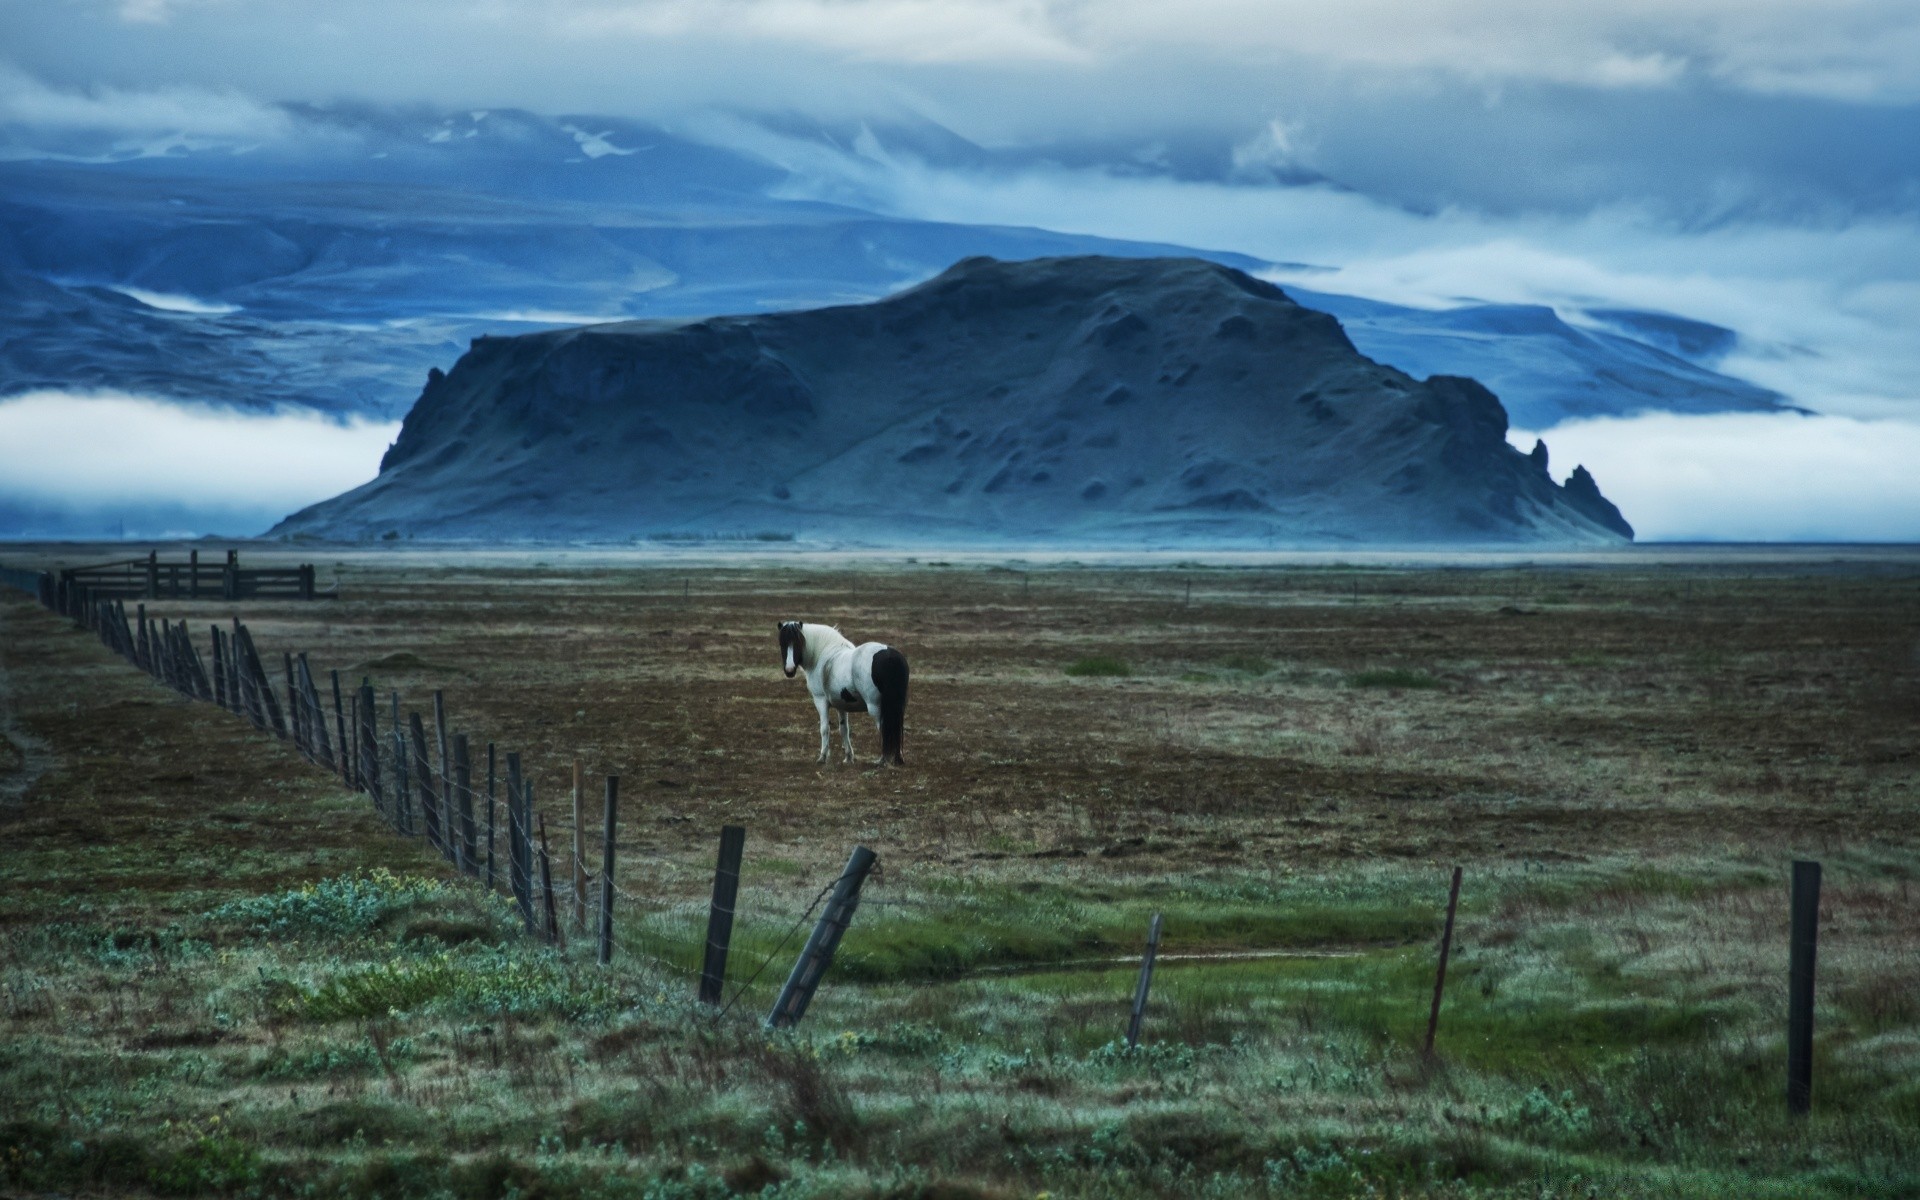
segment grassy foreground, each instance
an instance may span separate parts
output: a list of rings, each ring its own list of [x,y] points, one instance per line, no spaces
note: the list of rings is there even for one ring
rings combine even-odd
[[[1159,748],[1311,766],[1350,790],[1269,812],[1197,812],[1169,791],[1139,834],[1086,797],[1047,814],[1043,796],[1008,803],[974,833],[893,839],[873,815],[823,818],[821,833],[750,839],[734,982],[769,964],[719,1016],[691,1001],[711,830],[636,829],[616,964],[530,943],[503,901],[459,880],[278,744],[167,694],[38,610],[0,597],[0,666],[11,779],[27,780],[0,822],[0,1193],[525,1197],[1092,1196],[1802,1197],[1920,1195],[1920,904],[1911,783],[1872,757],[1817,740],[1766,771],[1720,758],[1663,811],[1640,791],[1690,757],[1602,756],[1527,785],[1485,782],[1485,761],[1519,752],[1466,725],[1444,769],[1472,775],[1455,816],[1474,838],[1437,1057],[1420,1056],[1449,860],[1380,849],[1426,819],[1421,726],[1471,706],[1511,719],[1510,667],[1478,649],[1404,668],[1231,657],[1161,662],[1090,632],[1053,650],[1059,695],[1117,722],[1139,701],[1088,692],[1145,676],[1221,707],[1277,694],[1304,707],[1370,705],[1315,745],[1312,718],[1249,751],[1245,725],[1165,726]],[[855,837],[876,843],[884,864],[813,1012],[798,1033],[768,1034],[759,1022],[796,946],[787,935]],[[1815,1114],[1793,1121],[1782,1104],[1787,860],[1797,852],[1826,863]],[[1642,687],[1630,643],[1567,652],[1546,688],[1592,687],[1588,712],[1624,704]],[[1704,701],[1711,723],[1732,723],[1741,685],[1714,663],[1677,657],[1652,679],[1670,713]],[[1167,923],[1144,1046],[1129,1053],[1120,1039],[1148,914]],[[1820,655],[1806,673],[1831,707],[1910,704],[1903,676],[1851,680]],[[1254,837],[1293,830],[1301,843],[1348,819],[1358,828],[1314,852],[1244,851]],[[1848,800],[1795,815],[1778,805],[1782,774]],[[1912,612],[1890,605],[1866,624],[1896,643],[1911,636]],[[1400,791],[1412,815],[1371,816],[1366,791]],[[1786,837],[1678,835],[1684,827],[1788,829]],[[1074,672],[1097,651],[1129,667]],[[1636,808],[1659,836],[1631,837]],[[912,769],[878,778],[912,789]],[[1167,721],[1142,705],[1139,729]]]

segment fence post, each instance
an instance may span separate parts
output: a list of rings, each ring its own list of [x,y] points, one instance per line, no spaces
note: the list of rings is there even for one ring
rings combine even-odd
[[[507,786],[506,805],[508,821],[508,879],[510,892],[530,932],[532,928],[530,896],[530,882],[526,860],[522,857],[523,809],[525,787],[519,752],[507,752]]]
[[[379,745],[377,729],[377,704],[370,678],[364,677],[359,693],[360,718],[364,729],[361,740],[360,769],[365,787],[372,799],[375,810],[383,816],[389,815],[383,788],[379,760]]]
[[[1127,1044],[1129,1051],[1137,1047],[1144,1018],[1162,927],[1162,913],[1155,912],[1152,917],[1132,1005],[1127,1033]]]
[[[496,889],[495,859],[496,764],[495,744],[489,740],[487,744],[487,803],[485,885],[490,892]]]
[[[226,655],[221,633],[217,624],[210,626],[211,651],[214,671],[215,703],[223,709],[229,709]],[[142,610],[139,640],[140,661],[144,667],[147,647],[144,614]]]
[[[295,746],[309,760],[313,759],[309,730],[310,722],[299,691],[291,653],[283,651],[283,662],[286,684],[288,717]]]
[[[558,945],[561,941],[561,935],[557,919],[551,875],[549,850],[543,813],[537,820],[540,844],[539,855],[541,886],[544,898],[545,940],[550,944]]]
[[[354,785],[351,764],[351,746],[347,737],[347,729],[342,702],[342,695],[338,670],[330,670],[330,674],[340,751],[340,767],[343,781],[350,789]]]
[[[791,1027],[802,1019],[858,906],[860,891],[878,856],[866,846],[856,846],[835,886],[831,897],[767,1019],[769,1028]]]
[[[189,598],[198,598],[199,590],[198,549],[190,551],[189,560]]]
[[[612,953],[614,877],[617,813],[618,777],[610,774],[606,779],[600,902],[598,962],[601,966],[609,965]]]
[[[580,760],[576,757],[573,761],[572,814],[572,861],[570,873],[573,887],[572,910],[572,922],[577,932],[584,932],[586,919],[586,898],[587,876],[583,856],[582,811],[582,777]]]
[[[222,598],[228,600],[239,599],[239,580],[236,550],[228,549],[222,575]]]
[[[472,799],[470,758],[467,734],[459,734],[454,736],[453,749],[454,791],[458,797],[459,831],[457,838],[457,869],[464,874],[477,877],[478,867],[475,858],[475,829]]]
[[[159,591],[159,578],[157,558],[157,551],[150,550],[146,564],[146,572],[144,584],[144,594],[146,598],[157,598]]]
[[[1455,916],[1462,877],[1462,867],[1456,866],[1453,872],[1429,1020],[1423,1053],[1429,1057],[1433,1053],[1455,920]]]
[[[338,769],[329,736],[323,707],[306,653],[302,652],[298,657],[298,666],[305,703],[311,718],[310,732],[313,737],[321,765],[331,770]],[[396,713],[396,731],[398,726]]]
[[[439,850],[444,842],[444,825],[438,804],[436,788],[433,783],[422,719],[417,711],[409,714],[409,726],[413,751],[413,775],[418,781],[424,832],[431,846]]]
[[[710,1004],[721,1004],[746,831],[743,826],[727,825],[721,832],[718,859],[714,880],[699,997],[701,1001]]]
[[[411,774],[408,768],[406,738],[400,712],[398,691],[390,691],[390,713],[393,736],[393,766],[395,785],[394,818],[396,830],[403,836],[412,836],[412,823]]]
[[[227,690],[230,711],[245,718],[251,719],[244,706],[241,685],[241,671],[236,640],[232,635],[223,631],[221,639],[226,657],[226,667],[228,675]]]
[[[457,851],[454,842],[458,835],[453,828],[453,803],[448,734],[443,691],[436,690],[433,695],[435,728],[439,758],[439,777],[443,838],[442,853],[447,860],[457,862]]]
[[[364,791],[364,777],[361,771],[362,746],[364,731],[362,715],[360,710],[361,696],[360,691],[354,691],[348,699],[350,724],[353,732],[353,741],[350,756],[350,771],[349,788],[356,791]]]
[[[301,599],[311,601],[315,599],[315,567],[311,564],[304,564],[299,567]]]
[[[1790,1114],[1804,1115],[1810,1112],[1815,998],[1815,979],[1821,864],[1814,861],[1794,861],[1792,878],[1791,907],[1787,1101]]]

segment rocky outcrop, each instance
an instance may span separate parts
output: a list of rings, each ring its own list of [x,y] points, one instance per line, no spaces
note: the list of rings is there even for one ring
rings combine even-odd
[[[873,304],[686,322],[630,322],[476,341],[450,372],[431,376],[374,482],[289,517],[275,532],[343,537],[602,538],[761,532],[895,544],[968,543],[1000,538],[1061,543],[1228,544],[1614,542],[1632,533],[1582,471],[1564,488],[1506,441],[1507,416],[1496,396],[1471,379],[1441,376],[1421,381],[1359,355],[1334,317],[1296,305],[1282,290],[1234,269],[1198,260],[1079,257],[1011,262],[968,258],[929,282]]]

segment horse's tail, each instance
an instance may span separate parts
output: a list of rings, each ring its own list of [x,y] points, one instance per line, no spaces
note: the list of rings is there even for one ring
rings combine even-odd
[[[896,649],[889,647],[877,651],[872,660],[870,673],[880,697],[879,719],[882,745],[881,760],[904,765],[901,750],[909,681],[908,663],[904,655]]]

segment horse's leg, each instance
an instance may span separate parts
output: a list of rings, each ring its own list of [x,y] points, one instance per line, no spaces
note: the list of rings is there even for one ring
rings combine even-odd
[[[823,765],[828,763],[831,738],[831,722],[827,702],[824,696],[818,696],[815,700],[820,720],[820,747],[817,763]]]
[[[850,764],[854,761],[854,752],[850,732],[849,715],[843,710],[840,714],[840,722],[845,751],[845,761]]]
[[[887,765],[887,760],[885,753],[885,744],[879,699],[877,693],[869,707],[869,712],[875,725],[876,742],[881,748],[880,756],[875,761],[874,765],[878,767]]]

